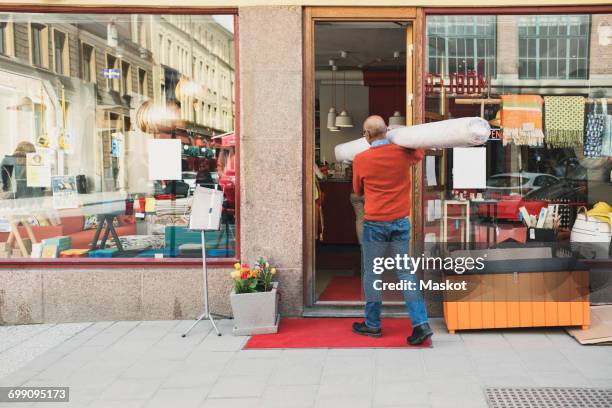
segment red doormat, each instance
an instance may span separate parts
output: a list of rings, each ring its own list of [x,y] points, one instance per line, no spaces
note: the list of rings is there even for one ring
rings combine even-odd
[[[382,337],[374,338],[353,333],[351,329],[352,323],[361,320],[358,318],[282,318],[280,324],[278,333],[255,335],[250,338],[244,347],[245,349],[298,348],[415,348],[431,347],[431,341],[427,340],[422,346],[411,346],[407,344],[406,339],[411,333],[410,320],[405,318],[390,318],[382,319]]]
[[[319,297],[319,301],[358,301],[362,300],[362,287],[361,278],[357,276],[335,276],[331,280]]]

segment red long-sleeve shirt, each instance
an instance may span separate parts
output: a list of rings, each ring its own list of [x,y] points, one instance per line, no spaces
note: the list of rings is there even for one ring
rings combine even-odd
[[[412,188],[411,166],[422,160],[425,152],[421,149],[407,149],[394,144],[385,144],[376,147],[372,147],[356,156],[353,162],[353,190],[358,195],[365,195],[365,210],[364,219],[372,221],[391,221],[410,215]]]

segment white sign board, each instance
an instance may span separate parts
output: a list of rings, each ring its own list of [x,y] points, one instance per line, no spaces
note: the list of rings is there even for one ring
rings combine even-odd
[[[482,147],[469,147],[467,148],[453,148],[453,189],[486,189],[486,148]]]
[[[148,141],[148,158],[149,180],[182,180],[181,167],[181,139],[153,139]]]
[[[220,190],[211,189],[200,186],[197,186],[194,193],[191,211],[189,228],[193,230],[219,230],[223,200],[223,192]]]

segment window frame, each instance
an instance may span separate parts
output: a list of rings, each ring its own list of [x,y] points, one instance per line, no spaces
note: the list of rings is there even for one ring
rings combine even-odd
[[[67,32],[58,29],[53,26],[51,41],[52,45],[53,67],[53,71],[58,74],[65,76],[70,76],[70,51],[69,36]],[[57,54],[56,34],[58,33],[64,36],[64,41],[61,58],[61,72],[58,71],[56,54]]]
[[[80,48],[81,56],[80,54],[81,64],[81,79],[90,83],[97,83],[96,64],[96,50],[94,46],[84,41],[80,41]],[[91,49],[90,61],[85,61],[85,49],[86,47]],[[85,80],[83,68],[84,70],[85,65],[89,65],[89,80]]]
[[[541,33],[542,23],[540,17],[547,16],[539,14],[531,15],[534,18],[535,34],[529,34],[521,33],[522,22],[519,21],[518,38],[518,78],[528,80],[588,80],[589,76],[590,60],[591,15],[575,13],[574,16],[587,17],[586,25],[588,31],[584,34],[573,35],[569,34],[545,35]],[[543,58],[540,49],[542,40],[556,40],[557,42],[566,41],[565,56],[560,58],[558,55],[554,58],[549,57]],[[559,68],[559,62],[564,62],[565,68],[565,76],[542,76],[540,65],[542,61],[556,61]],[[571,46],[570,42],[577,39],[579,47],[582,47],[582,41],[585,41],[585,58],[573,58],[569,55]],[[583,59],[586,64],[584,67],[584,76],[578,76],[572,77],[570,70],[570,62],[575,61],[579,64]],[[529,68],[526,75],[521,73],[521,64],[523,60],[528,61],[534,61],[535,67],[535,73],[533,76],[529,75]],[[529,57],[529,40],[535,40],[535,57]],[[527,40],[527,48],[521,57],[521,40]],[[557,68],[557,74],[561,71]],[[559,23],[556,27],[560,26]]]
[[[106,87],[108,91],[113,91],[121,94],[121,78],[106,78]],[[105,69],[112,69],[109,66],[109,57],[114,58],[114,64],[113,69],[120,69],[121,65],[120,60],[117,56],[112,54],[108,52],[105,52]]]
[[[149,96],[148,87],[148,82],[149,76],[147,70],[139,66],[136,66],[137,70],[137,78],[138,82],[137,87],[137,93],[142,96],[147,97]],[[141,85],[141,80],[140,75],[142,71],[144,74],[144,87],[142,83]]]
[[[3,52],[0,52],[0,56],[9,57],[15,57],[14,30],[14,24],[10,17],[4,24],[2,42]]]
[[[234,22],[234,46],[235,115],[234,133],[236,137],[235,148],[236,175],[235,194],[236,207],[235,220],[235,258],[207,258],[207,265],[213,267],[225,267],[233,265],[240,259],[241,250],[240,227],[240,185],[241,181],[240,168],[240,116],[239,37],[238,7],[176,7],[126,6],[121,9],[121,14],[172,15],[232,15]],[[46,259],[24,258],[19,259],[11,258],[0,259],[0,268],[67,268],[86,269],[103,267],[110,268],[143,267],[163,269],[181,267],[198,267],[202,265],[202,258],[64,258]],[[23,5],[13,4],[11,5],[0,5],[0,11],[15,13],[65,13],[118,14],[115,6],[75,6]],[[28,23],[28,38],[30,46],[29,55],[30,64],[32,65],[31,38],[31,23]]]
[[[30,65],[37,68],[48,69],[50,68],[49,53],[49,27],[47,24],[35,23],[29,23],[28,26],[29,53],[29,57]],[[34,31],[35,27],[41,27],[39,31],[40,33],[40,37],[38,40],[39,44],[40,56],[40,64],[35,63],[34,58]]]
[[[119,63],[120,70],[121,74],[120,81],[120,95],[124,96],[132,94],[134,89],[133,85],[132,76],[133,72],[132,68],[132,64],[128,61],[122,58]],[[127,77],[124,77],[124,67],[127,66]]]
[[[492,37],[487,34],[469,33],[462,34],[445,32],[444,35],[439,36],[444,42],[445,51],[444,56],[444,73],[438,73],[448,79],[450,72],[449,58],[458,59],[462,57],[458,54],[454,57],[449,56],[449,39],[469,38],[472,42],[472,54],[469,58],[473,60],[475,72],[478,64],[478,40],[488,41],[492,39],[493,49],[490,57],[485,54],[483,58],[485,62],[485,73],[486,71],[486,61],[493,60],[491,78],[497,78],[497,18],[493,14],[494,20]],[[425,58],[424,62],[425,70],[430,73],[428,68],[430,63],[430,59],[433,58],[437,61],[442,58],[439,56],[430,56],[428,41],[424,45]],[[424,36],[427,37],[427,25],[424,21]],[[467,51],[467,46],[464,50],[464,55],[466,59],[468,58]],[[467,66],[465,71],[458,74],[467,74]],[[480,17],[477,14],[472,17]],[[479,73],[485,76],[489,74]],[[447,16],[437,16],[440,17],[449,17]]]

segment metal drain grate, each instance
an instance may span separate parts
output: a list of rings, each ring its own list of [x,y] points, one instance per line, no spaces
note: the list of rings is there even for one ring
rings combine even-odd
[[[492,408],[588,408],[608,408],[612,407],[612,389],[592,388],[541,387],[543,388],[486,388],[485,393],[489,407]]]

